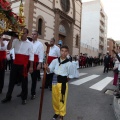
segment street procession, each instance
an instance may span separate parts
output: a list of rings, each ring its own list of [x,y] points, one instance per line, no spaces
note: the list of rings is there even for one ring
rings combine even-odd
[[[109,34],[109,30],[106,25],[110,26],[109,13],[106,9],[110,9],[108,5],[108,1],[104,2],[103,0],[61,0],[0,0],[0,120],[120,120],[120,104],[119,106],[120,95],[120,41],[113,36],[113,39]],[[110,5],[117,8],[117,5],[110,2]]]

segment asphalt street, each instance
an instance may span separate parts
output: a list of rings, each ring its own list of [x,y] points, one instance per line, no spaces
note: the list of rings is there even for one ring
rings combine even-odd
[[[80,69],[80,75],[81,75],[79,79],[74,79],[69,82],[69,90],[67,108],[67,113],[65,117],[64,116],[64,120],[116,120],[113,109],[113,96],[111,95],[105,94],[104,92],[109,89],[115,89],[113,85],[111,80],[113,76],[113,72],[111,71],[108,73],[103,73],[103,66],[99,66],[95,67]],[[30,90],[31,86],[31,79],[29,76],[29,91],[27,103],[26,105],[22,105],[21,103],[21,99],[16,97],[21,91],[21,87],[19,86],[15,86],[13,93],[11,102],[4,104],[0,103],[0,120],[38,120],[39,105],[40,97],[41,90],[39,89],[41,85],[41,80],[37,85],[37,91],[36,98],[35,100],[31,100]],[[45,91],[44,98],[43,111],[42,116],[42,120],[51,120],[51,119],[54,114],[54,112],[52,106],[52,102],[51,93],[52,92],[47,89]],[[9,79],[9,72],[10,71],[6,72],[5,81],[5,85],[3,91],[3,92],[0,96],[0,102],[5,96],[7,91]],[[100,90],[96,89],[99,88]],[[101,86],[101,88],[98,87]]]

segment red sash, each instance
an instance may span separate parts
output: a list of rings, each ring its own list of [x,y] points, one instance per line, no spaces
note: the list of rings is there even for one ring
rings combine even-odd
[[[23,74],[25,77],[28,75],[27,67],[29,60],[29,56],[28,55],[16,54],[15,53],[15,57],[14,64],[21,65],[25,66],[24,67]]]
[[[34,53],[34,70],[38,69],[37,68],[37,64],[39,61],[38,55],[35,55]]]
[[[0,51],[0,60],[2,60],[6,59],[6,51]]]
[[[48,61],[47,59],[48,66],[52,61],[53,60],[57,58],[58,57],[48,56]]]
[[[6,58],[6,51],[0,51],[0,69],[4,68],[4,61]]]

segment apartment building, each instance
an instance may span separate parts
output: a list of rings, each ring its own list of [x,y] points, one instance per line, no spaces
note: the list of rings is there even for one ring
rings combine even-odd
[[[82,13],[81,30],[81,47],[80,51],[81,53],[85,53],[89,55],[87,56],[97,56],[102,57],[107,51],[107,16],[104,11],[104,8],[100,0],[93,0],[95,1],[85,2],[82,4]]]

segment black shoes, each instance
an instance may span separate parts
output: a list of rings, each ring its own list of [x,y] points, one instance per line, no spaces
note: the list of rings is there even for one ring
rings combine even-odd
[[[26,100],[22,100],[22,105],[24,105],[28,102]]]
[[[4,103],[2,104],[7,103],[11,101],[11,98],[6,98],[2,100],[1,103]],[[22,100],[22,104],[25,105],[27,103],[26,100]]]
[[[32,95],[31,98],[31,100],[34,100],[35,99],[35,95]]]
[[[6,98],[2,100],[1,103],[6,103],[11,101],[11,98]]]
[[[56,114],[53,116],[53,120],[56,120],[57,119],[59,115]]]

